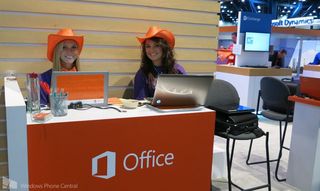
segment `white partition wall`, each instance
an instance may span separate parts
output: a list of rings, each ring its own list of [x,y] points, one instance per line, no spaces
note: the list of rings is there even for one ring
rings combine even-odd
[[[260,80],[265,76],[271,76],[269,75],[259,75],[253,76],[249,75],[237,74],[230,72],[219,71],[219,67],[218,66],[218,71],[215,73],[216,79],[221,79],[230,82],[236,89],[239,95],[240,99],[240,104],[246,106],[256,109],[257,103],[258,93],[260,89]],[[290,75],[285,75],[285,74],[278,76],[277,77],[276,73],[271,77],[275,77],[279,79],[291,77]],[[237,68],[237,70],[260,70],[258,69],[242,68]],[[261,70],[276,70],[274,69],[260,69]],[[260,104],[260,110],[262,105],[263,104]],[[262,103],[262,100],[259,102]]]
[[[288,166],[287,177],[287,183],[298,188],[302,190],[316,191],[320,191],[320,162],[319,164],[320,156],[320,106],[311,105],[297,102],[296,101],[295,106],[292,133]]]
[[[4,79],[5,91],[5,99],[7,130],[8,159],[9,183],[10,190],[28,190],[28,166],[27,143],[26,115],[26,106],[17,81],[6,78]],[[27,186],[20,186],[25,185]]]

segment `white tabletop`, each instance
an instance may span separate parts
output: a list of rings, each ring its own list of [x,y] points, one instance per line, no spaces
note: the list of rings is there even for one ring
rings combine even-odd
[[[165,112],[161,112],[151,109],[150,108],[146,106],[142,106],[135,109],[123,109],[119,107],[115,106],[117,108],[121,110],[121,112],[118,111],[114,109],[102,109],[92,108],[85,110],[81,110],[69,109],[67,115],[62,117],[54,117],[44,123],[55,123],[68,122],[79,121],[98,120],[107,119],[128,118],[139,117],[154,116],[169,115],[173,115],[191,113],[207,112],[212,111],[203,107],[195,108],[197,109],[189,110],[185,109],[180,111]],[[27,123],[28,125],[33,124],[39,124],[39,122],[35,122],[31,120],[30,114],[27,114]],[[51,111],[43,111],[48,113]]]

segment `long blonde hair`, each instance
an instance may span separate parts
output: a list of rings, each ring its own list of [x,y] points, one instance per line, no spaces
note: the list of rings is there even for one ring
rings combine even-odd
[[[55,48],[53,54],[53,65],[52,70],[55,71],[61,71],[61,60],[60,60],[62,49],[63,51],[63,46],[64,42],[63,44],[64,41],[62,41],[58,43]],[[74,61],[73,66],[74,67],[75,67],[78,72],[80,69],[80,61],[79,57]]]

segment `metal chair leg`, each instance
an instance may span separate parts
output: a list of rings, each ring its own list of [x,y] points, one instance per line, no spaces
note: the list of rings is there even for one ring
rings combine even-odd
[[[286,133],[288,122],[288,120],[286,120],[283,134],[283,137],[281,141],[280,146],[278,157],[278,159],[275,172],[275,176],[276,178],[279,182],[287,180],[285,179],[287,178],[281,179],[279,178],[278,173],[281,160],[282,155],[282,151],[284,143]]]
[[[282,137],[283,136],[282,133],[282,123],[283,122],[279,121],[279,136],[280,134],[279,139],[279,145],[281,145]]]
[[[229,150],[229,146],[230,138],[227,138],[226,143],[226,151],[227,161],[227,165],[228,181],[228,190],[231,191],[232,191],[231,178],[231,166],[230,161]]]
[[[233,139],[232,147],[231,150],[230,163],[230,168],[232,168],[232,164],[234,152],[235,144],[236,140]]]
[[[246,163],[248,165],[252,164],[250,163],[249,162],[251,154],[251,152],[253,140],[250,140],[249,150],[248,151]]]
[[[249,162],[251,155],[252,146],[253,140],[251,140],[250,143],[249,149],[247,157],[246,162],[247,165],[251,165],[265,163],[268,161],[266,160],[263,161]],[[274,159],[270,160],[269,158],[269,162],[274,162],[278,161],[278,158]]]
[[[227,160],[228,186],[228,190],[231,191],[232,191],[232,186],[234,186],[240,190],[242,191],[247,190],[255,190],[268,187],[268,190],[271,191],[271,186],[270,169],[269,152],[269,148],[268,144],[269,140],[269,134],[268,132],[265,134],[266,138],[266,147],[265,145],[266,151],[267,175],[267,179],[268,183],[264,185],[253,187],[248,189],[244,189],[232,182],[231,175],[231,171],[233,158],[235,145],[236,140],[234,138],[233,141],[231,150],[231,154],[229,153],[230,151],[230,138],[226,138],[226,151]],[[252,139],[251,142],[252,144]]]
[[[266,153],[267,169],[267,173],[268,187],[268,191],[271,191],[271,180],[270,171],[270,167],[269,152],[269,132],[267,132],[265,136],[266,136],[266,141],[265,145]]]
[[[288,122],[286,120],[284,132],[282,134],[282,121],[279,121],[279,135],[280,133],[279,142],[279,150],[286,149],[286,150],[290,150],[289,148],[285,147],[283,143],[281,142],[285,142],[281,140],[284,139],[285,135]],[[249,147],[246,163],[247,165],[251,165],[265,163],[268,161],[263,161],[249,162],[251,155],[252,146],[253,140],[251,140]],[[278,157],[275,159],[269,160],[269,162],[275,162],[279,163],[279,154]],[[281,150],[281,154],[282,156],[282,152]],[[281,156],[280,157],[281,159]]]

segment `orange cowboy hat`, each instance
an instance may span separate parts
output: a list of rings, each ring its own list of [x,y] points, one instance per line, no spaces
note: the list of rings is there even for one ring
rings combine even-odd
[[[142,44],[146,39],[149,39],[153,37],[158,37],[163,39],[166,40],[170,47],[173,49],[175,45],[175,38],[172,32],[169,31],[156,26],[150,26],[145,36],[143,37],[137,37],[138,41]]]
[[[79,52],[80,54],[82,49],[84,40],[83,36],[75,36],[75,35],[72,29],[66,28],[65,29],[61,29],[56,33],[58,34],[49,34],[48,37],[47,57],[50,61],[53,61],[53,52],[55,48],[58,43],[64,40],[74,40],[77,44],[79,47]]]

